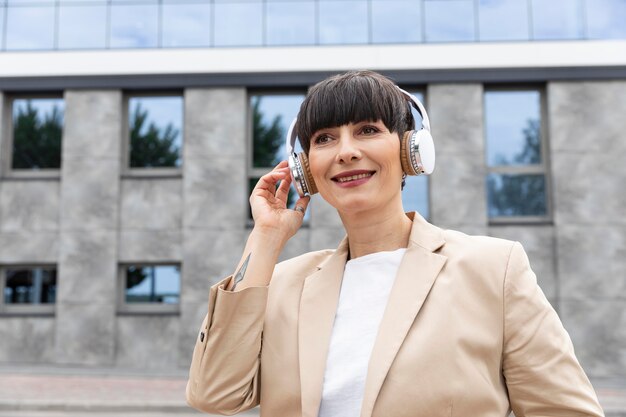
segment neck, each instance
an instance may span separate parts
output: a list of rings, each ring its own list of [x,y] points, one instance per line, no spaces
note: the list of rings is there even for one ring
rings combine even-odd
[[[405,215],[401,202],[396,205],[390,205],[382,210],[378,209],[365,212],[351,213],[339,213],[348,236],[350,259],[381,251],[390,251],[407,247],[412,226],[412,221]]]

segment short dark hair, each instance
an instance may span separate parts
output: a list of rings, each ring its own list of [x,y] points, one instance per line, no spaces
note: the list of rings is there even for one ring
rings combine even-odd
[[[341,126],[345,124],[381,120],[391,133],[398,133],[400,139],[407,130],[414,129],[414,121],[411,111],[411,107],[404,95],[390,79],[378,73],[371,71],[351,71],[330,77],[314,85],[309,91],[299,110],[296,131],[303,150],[308,155],[312,135],[320,129]]]

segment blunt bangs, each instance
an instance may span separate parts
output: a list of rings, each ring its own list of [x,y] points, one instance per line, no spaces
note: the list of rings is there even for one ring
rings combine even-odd
[[[377,73],[370,71],[353,71],[334,76],[320,82],[311,88],[300,108],[296,130],[303,149],[308,155],[312,136],[321,129],[341,126],[345,124],[381,120],[390,132],[398,133],[401,138],[405,131],[414,128],[414,123],[409,104],[404,96],[392,81]]]

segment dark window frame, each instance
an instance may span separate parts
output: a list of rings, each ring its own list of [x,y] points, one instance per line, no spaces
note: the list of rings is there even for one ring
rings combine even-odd
[[[122,166],[121,173],[123,178],[178,178],[182,177],[184,165],[185,129],[185,90],[162,90],[164,91],[155,90],[147,92],[124,91],[123,95],[122,106],[123,121],[122,124]],[[129,103],[132,98],[156,98],[158,97],[181,97],[183,105],[181,125],[182,129],[182,133],[180,152],[180,167],[130,167],[130,128]]]
[[[514,216],[496,216],[490,217],[487,212],[488,225],[496,225],[545,224],[553,224],[553,209],[551,171],[548,120],[547,88],[545,84],[517,84],[495,85],[484,84],[482,95],[484,159],[485,165],[485,184],[490,174],[540,174],[544,176],[546,207],[546,215]],[[539,113],[540,117],[541,159],[541,163],[534,165],[505,165],[489,166],[487,159],[487,146],[486,127],[487,115],[485,107],[485,95],[490,92],[522,92],[525,91],[535,91],[539,93],[540,107]],[[487,211],[489,210],[488,189],[485,185],[485,199]]]
[[[15,264],[4,264],[0,265],[0,291],[2,295],[0,298],[0,315],[37,315],[54,316],[56,309],[57,299],[52,303],[38,304],[34,303],[22,304],[9,304],[5,303],[4,296],[6,285],[6,270],[11,269],[52,269],[56,270],[57,278],[57,298],[58,296],[58,280],[59,282],[58,268],[56,264],[42,263],[43,264],[33,263],[17,263]]]
[[[162,261],[158,262],[129,262],[119,263],[118,270],[117,312],[121,315],[135,315],[140,314],[161,315],[179,315],[182,302],[183,270],[181,262],[177,261]],[[141,267],[176,266],[180,269],[179,282],[179,298],[178,303],[174,304],[156,303],[127,303],[126,297],[127,267]]]
[[[0,106],[1,111],[0,118],[2,129],[0,133],[0,176],[4,179],[50,179],[59,180],[63,163],[63,156],[61,150],[60,161],[61,166],[57,168],[27,169],[13,169],[13,146],[14,142],[13,127],[13,104],[17,100],[58,99],[63,100],[65,106],[66,98],[64,92],[43,92],[41,93],[22,93],[6,94],[2,99]],[[61,143],[64,139],[67,108],[64,108]]]

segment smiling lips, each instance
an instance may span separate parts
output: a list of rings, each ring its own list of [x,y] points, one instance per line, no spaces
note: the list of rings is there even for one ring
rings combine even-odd
[[[357,170],[359,171],[348,171],[337,175],[331,178],[336,183],[341,186],[356,186],[364,183],[368,181],[375,173],[375,171]]]

